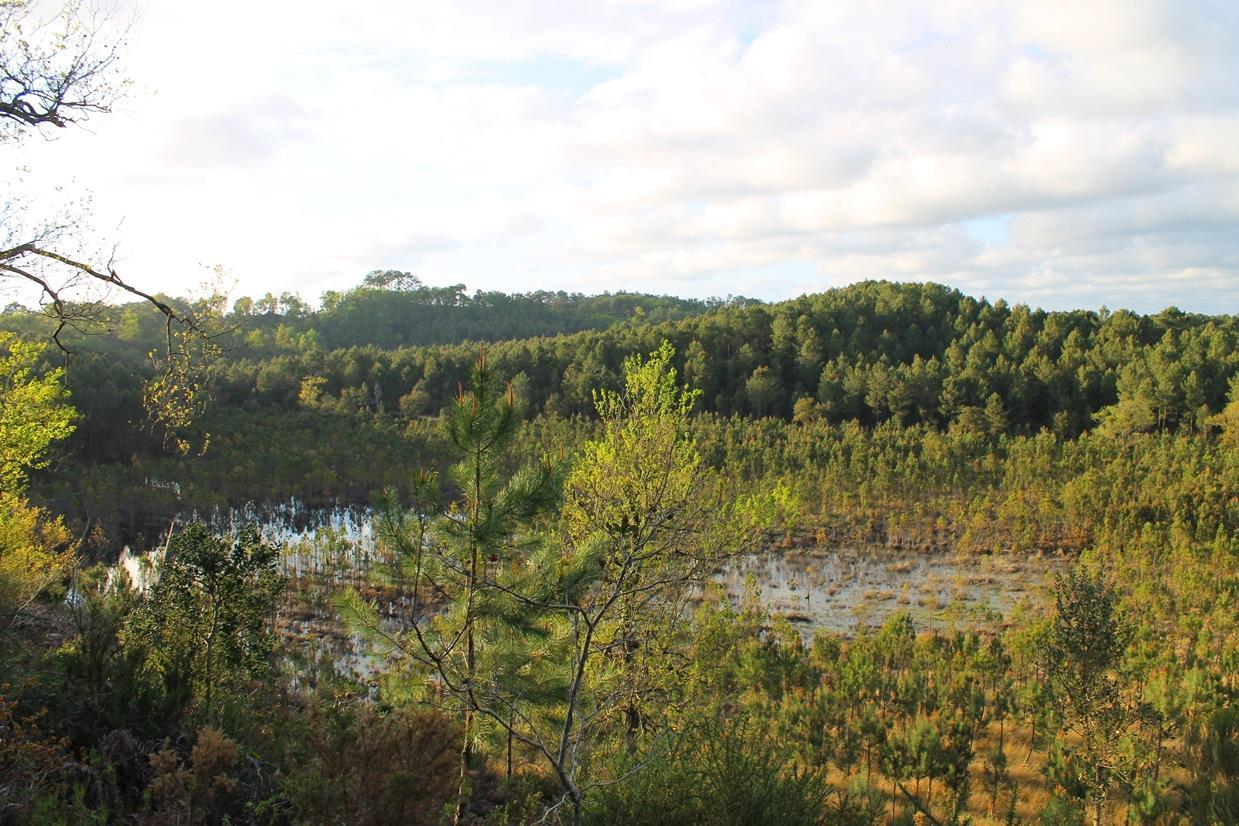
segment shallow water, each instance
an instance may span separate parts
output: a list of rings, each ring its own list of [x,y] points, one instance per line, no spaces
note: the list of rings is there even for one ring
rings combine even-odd
[[[713,578],[737,604],[750,586],[772,616],[788,618],[806,639],[821,629],[848,638],[861,626],[879,625],[895,611],[909,614],[918,628],[998,628],[1017,606],[1040,591],[1058,565],[1053,559],[1033,556],[960,556],[947,553],[898,552],[876,547],[810,547],[771,550],[735,558]],[[282,546],[281,566],[290,583],[278,623],[280,635],[289,653],[311,649],[328,656],[340,669],[367,681],[374,678],[382,664],[362,639],[344,629],[335,614],[333,598],[342,588],[363,586],[370,571],[391,561],[381,553],[371,525],[372,511],[358,508],[308,509],[294,501],[283,505],[212,514],[207,521],[219,533],[233,533],[247,525],[256,525],[265,540]],[[409,599],[398,590],[387,592],[379,606],[389,630],[396,630]],[[148,569],[127,548],[118,565],[128,570],[131,580],[145,585]]]
[[[762,604],[774,615],[789,618],[807,637],[819,629],[850,637],[860,625],[879,625],[894,612],[908,613],[919,628],[997,626],[1022,602],[1031,599],[1046,583],[1057,564],[1048,558],[995,555],[966,557],[940,553],[897,552],[877,547],[826,548],[812,547],[752,554],[735,559],[715,578],[735,600],[743,596],[747,586],[755,588]]]

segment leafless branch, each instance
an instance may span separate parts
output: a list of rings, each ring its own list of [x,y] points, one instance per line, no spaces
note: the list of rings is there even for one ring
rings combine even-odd
[[[75,2],[70,4],[51,22],[33,17],[29,3],[19,1],[0,3],[0,139],[19,138],[28,130],[46,125],[61,128],[86,119],[92,114],[108,112],[123,90],[124,84],[117,71],[120,47],[128,33],[128,26],[108,35],[108,15],[99,9]]]

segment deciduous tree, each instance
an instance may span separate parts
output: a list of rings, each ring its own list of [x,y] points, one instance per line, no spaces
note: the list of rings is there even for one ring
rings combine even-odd
[[[29,221],[29,204],[15,197],[0,212],[0,280],[23,285],[37,295],[41,312],[51,320],[50,337],[67,356],[65,330],[97,330],[102,324],[104,298],[117,292],[140,298],[164,316],[166,337],[162,355],[151,354],[158,374],[146,390],[146,405],[154,423],[171,434],[184,428],[200,411],[210,372],[203,369],[215,352],[212,320],[221,314],[210,300],[194,306],[175,302],[153,291],[138,287],[118,274],[111,256],[106,262],[82,250],[79,241],[85,219],[71,208],[55,219]],[[7,0],[0,4],[0,142],[19,142],[46,127],[64,128],[96,114],[109,112],[127,84],[117,66],[127,30],[84,3],[72,0],[51,20],[26,0]],[[188,445],[178,439],[178,446],[186,450]]]
[[[35,371],[42,348],[0,331],[0,622],[7,624],[18,617],[36,595],[66,570],[72,559],[72,549],[63,522],[24,501],[25,474],[46,464],[46,452],[50,444],[71,434],[76,413],[68,403],[59,369],[40,375]]]
[[[208,720],[217,712],[216,701],[226,687],[234,687],[245,678],[265,673],[274,643],[274,611],[285,581],[278,571],[278,550],[265,542],[251,528],[230,539],[213,535],[206,527],[195,523],[171,538],[154,585],[129,625],[128,639],[145,644],[150,649],[150,660],[163,676],[169,694],[181,709],[199,704]]]

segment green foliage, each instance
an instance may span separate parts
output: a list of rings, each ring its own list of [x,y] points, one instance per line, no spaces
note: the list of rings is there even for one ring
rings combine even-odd
[[[41,376],[36,374],[36,367],[44,347],[23,341],[10,333],[0,332],[0,492],[14,492],[22,489],[27,471],[46,466],[46,450],[51,443],[64,438],[72,432],[76,413],[67,403],[68,394],[62,383],[63,370],[53,370]]]
[[[74,555],[70,537],[61,520],[53,517],[43,509],[32,506],[19,496],[9,492],[0,492],[0,623],[9,624],[16,620],[42,591],[65,575],[73,561]]]
[[[63,732],[78,749],[100,742],[112,731],[125,730],[142,737],[162,737],[172,734],[176,721],[167,719],[162,684],[148,659],[149,649],[137,644],[125,645],[123,639],[126,624],[141,605],[141,595],[131,587],[123,571],[113,572],[101,565],[77,573],[72,580],[72,599],[68,602],[73,634],[49,656],[50,676],[41,687],[39,702],[47,707],[58,731]]]
[[[1070,800],[1060,795],[1055,795],[1050,800],[1044,811],[1040,814],[1039,821],[1044,826],[1084,826],[1085,818],[1083,809],[1078,802]]]
[[[651,697],[665,696],[675,675],[665,667],[683,645],[678,629],[690,590],[730,555],[752,547],[775,522],[778,500],[770,495],[726,496],[722,478],[704,465],[687,427],[696,392],[677,386],[671,345],[665,342],[647,358],[634,356],[626,360],[620,391],[599,390],[594,397],[601,421],[601,434],[586,444],[565,483],[561,523],[562,545],[558,559],[548,555],[536,561],[535,573],[547,587],[549,614],[569,651],[569,685],[564,718],[557,728],[555,765],[574,808],[574,823],[581,817],[580,761],[609,726],[624,731],[630,752],[637,753],[639,737],[666,725],[652,707]]]
[[[700,502],[702,461],[686,431],[686,419],[697,394],[678,388],[670,364],[672,351],[666,343],[647,360],[635,356],[626,363],[623,392],[599,390],[594,400],[603,423],[602,435],[586,444],[567,481],[563,516],[564,530],[570,543],[584,546],[596,535],[613,544],[659,543],[650,550],[663,550],[669,532],[681,529],[667,522],[667,516],[691,508],[709,508],[710,502]]]
[[[1117,593],[1103,578],[1077,567],[1059,579],[1056,587],[1054,616],[1041,650],[1051,699],[1062,714],[1062,730],[1055,744],[1049,771],[1050,779],[1089,804],[1095,826],[1101,825],[1104,808],[1114,786],[1130,782],[1136,762],[1123,753],[1122,740],[1133,716],[1121,697],[1118,671],[1125,647]]]
[[[788,753],[762,736],[755,726],[741,721],[704,722],[652,752],[638,764],[621,751],[603,771],[605,776],[626,778],[623,782],[602,786],[592,798],[583,821],[591,825],[649,823],[713,826],[745,826],[756,823],[803,824],[842,823],[853,808],[849,806],[826,819],[826,788],[821,778],[811,771],[798,769],[788,761]]]
[[[1220,429],[1222,442],[1233,448],[1239,448],[1239,373],[1231,379],[1228,401],[1225,407],[1207,422]]]
[[[1148,401],[1140,399],[1125,399],[1113,405],[1105,408],[1098,412],[1099,431],[1111,437],[1126,438],[1136,434],[1152,431],[1158,423],[1152,406]]]
[[[193,427],[199,423],[211,397],[217,362],[223,351],[216,339],[220,333],[209,330],[218,323],[218,313],[205,308],[196,314],[194,327],[169,328],[167,344],[161,355],[153,349],[148,355],[155,372],[143,387],[143,402],[146,418],[161,439],[164,447],[173,447],[181,454],[187,454],[195,445],[190,442]],[[195,436],[197,453],[205,452],[209,443],[209,434],[199,431]]]
[[[1115,703],[1118,691],[1114,673],[1124,648],[1124,641],[1120,632],[1121,620],[1117,613],[1118,594],[1100,577],[1075,567],[1059,579],[1055,595],[1056,612],[1043,651],[1044,665],[1058,698],[1074,707],[1081,716],[1103,711]]]
[[[213,536],[203,525],[193,524],[171,538],[154,585],[131,619],[125,634],[129,640],[147,647],[151,664],[161,675],[170,700],[176,709],[197,709],[209,720],[217,716],[220,703],[250,678],[268,675],[274,639],[272,623],[277,599],[285,584],[278,570],[278,550],[264,542],[253,529],[245,529],[233,540]]]
[[[9,333],[0,332],[0,623],[10,624],[38,593],[65,573],[73,557],[69,536],[61,520],[24,500],[27,472],[46,466],[48,445],[71,434],[76,413],[67,403],[67,393],[62,385],[63,371],[54,370],[40,376],[35,370],[44,347],[25,342]]]
[[[558,489],[556,469],[549,460],[509,473],[503,464],[521,419],[510,387],[503,391],[484,353],[477,358],[469,387],[458,392],[443,425],[460,458],[448,474],[460,497],[442,506],[436,474],[422,472],[413,485],[414,507],[404,511],[390,497],[380,504],[377,520],[380,537],[397,553],[415,599],[405,620],[407,631],[394,636],[384,628],[374,608],[350,592],[338,604],[354,626],[386,646],[410,657],[430,678],[426,686],[442,693],[445,707],[463,718],[457,820],[467,806],[469,774],[482,723],[510,725],[510,720],[536,712],[539,703],[555,693],[535,667],[538,658],[527,642],[542,635],[530,619],[530,601],[513,601],[510,581],[539,542],[530,530],[554,502]],[[443,613],[428,614],[421,597],[430,596]]]
[[[423,285],[419,278],[411,273],[394,270],[376,270],[369,273],[364,277],[362,286],[367,288],[398,291],[413,291],[422,289]]]
[[[776,409],[782,395],[782,389],[777,377],[772,374],[770,368],[764,364],[754,369],[745,384],[745,394],[748,401],[749,409],[752,414],[759,417],[769,414]]]
[[[1239,710],[1232,706],[1218,709],[1209,716],[1201,736],[1193,749],[1197,755],[1196,773],[1191,782],[1190,794],[1191,806],[1197,823],[1220,824],[1239,821]]]

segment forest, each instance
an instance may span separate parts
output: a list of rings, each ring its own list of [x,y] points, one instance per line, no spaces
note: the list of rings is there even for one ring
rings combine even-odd
[[[295,295],[209,302],[159,297],[212,323],[180,381],[194,383],[175,420],[156,415],[167,320],[147,302],[106,306],[94,333],[55,332],[56,319],[12,306],[0,318],[0,605],[4,653],[0,685],[0,819],[15,823],[956,824],[1239,823],[1239,345],[1239,316],[1107,311],[1050,312],[973,298],[947,286],[873,281],[773,304],[738,298],[704,302],[645,295],[500,294],[427,287],[410,274],[383,270],[312,308]],[[855,593],[831,573],[845,558],[886,578]],[[347,514],[346,523],[269,524],[292,503],[298,515]],[[784,601],[773,598],[770,565],[790,566]],[[843,612],[844,624],[817,622],[818,610]]]

